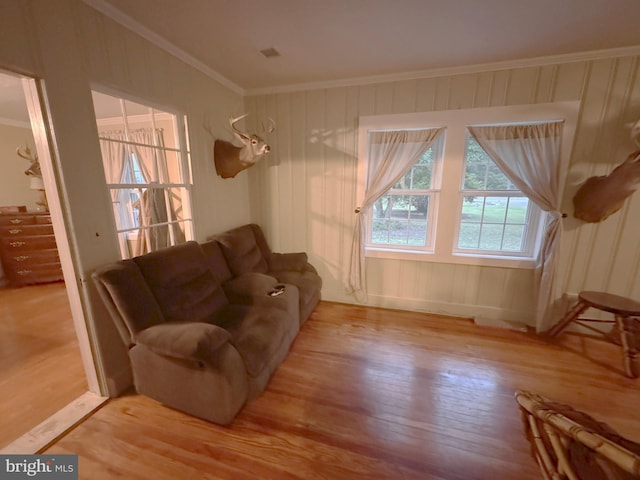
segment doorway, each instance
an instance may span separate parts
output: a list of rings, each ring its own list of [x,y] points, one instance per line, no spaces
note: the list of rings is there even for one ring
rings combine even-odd
[[[41,106],[39,85],[35,79],[0,70],[0,217],[0,247],[2,254],[2,269],[0,273],[0,408],[0,453],[36,453],[38,442],[29,441],[20,444],[31,451],[5,451],[39,427],[89,392],[98,397],[99,388],[76,283],[71,281],[65,283],[64,278],[74,279],[73,269],[62,209],[59,201],[45,119]],[[28,245],[31,250],[20,251]]]

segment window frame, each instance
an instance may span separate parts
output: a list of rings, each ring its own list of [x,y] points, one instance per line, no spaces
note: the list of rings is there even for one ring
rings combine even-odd
[[[181,191],[180,197],[182,212],[181,218],[162,223],[150,224],[146,226],[129,226],[122,228],[113,208],[114,233],[117,237],[122,259],[131,257],[127,242],[135,240],[142,229],[149,231],[160,226],[167,225],[182,224],[185,241],[195,239],[195,221],[193,215],[193,182],[188,130],[187,115],[165,106],[159,106],[145,99],[133,98],[113,90],[93,87],[91,91],[101,95],[111,97],[120,103],[120,112],[112,117],[103,119],[96,118],[99,140],[104,140],[100,133],[101,128],[112,126],[122,129],[126,132],[137,129],[128,124],[140,121],[151,121],[151,128],[156,129],[156,121],[170,120],[172,124],[173,135],[176,143],[175,148],[157,144],[155,136],[152,144],[138,144],[128,139],[124,140],[108,140],[125,144],[128,153],[126,161],[134,176],[135,172],[132,161],[133,153],[130,149],[130,145],[139,145],[175,154],[178,160],[177,166],[182,182],[164,181],[145,183],[105,183],[111,201],[111,191],[123,191],[138,190],[140,197],[144,189],[154,188],[163,190],[166,198],[171,195],[171,191],[177,189]],[[142,115],[128,114],[126,104],[129,102],[148,108],[148,112]],[[172,245],[177,244],[171,229],[169,230]]]
[[[388,244],[374,243],[372,240],[372,233],[371,224],[373,220],[373,206],[370,213],[372,217],[366,228],[366,235],[365,248],[371,250],[396,250],[410,252],[418,250],[422,251],[433,252],[435,241],[435,217],[434,213],[437,209],[441,178],[442,166],[442,161],[445,143],[446,132],[443,131],[434,141],[430,148],[437,147],[439,151],[439,157],[433,158],[431,176],[431,188],[427,189],[395,189],[393,186],[385,195],[390,194],[400,196],[420,196],[429,198],[429,208],[425,220],[427,223],[427,229],[426,234],[427,238],[426,245],[422,247],[406,244]],[[372,131],[367,131],[367,137]],[[367,149],[369,144],[367,139]]]
[[[517,189],[489,190],[465,188],[465,181],[469,142],[473,137],[467,128],[465,139],[465,150],[460,185],[458,206],[458,220],[454,237],[455,241],[452,250],[454,255],[471,256],[483,256],[501,258],[520,258],[531,261],[535,259],[535,253],[539,250],[542,236],[543,221],[545,216],[543,211],[521,191]],[[481,249],[468,249],[459,247],[462,227],[462,213],[466,196],[482,197],[486,199],[491,197],[524,198],[529,200],[529,206],[527,210],[527,220],[525,224],[524,243],[524,248],[520,251]],[[505,220],[501,225],[505,226],[509,223]],[[479,143],[478,147],[484,151]]]
[[[550,103],[451,110],[368,116],[359,117],[358,144],[357,200],[362,201],[366,187],[368,144],[369,131],[419,129],[445,127],[445,144],[441,171],[440,188],[435,191],[436,203],[433,214],[435,230],[433,251],[416,248],[408,249],[365,244],[366,257],[424,261],[444,263],[492,266],[511,268],[535,268],[535,255],[539,249],[539,243],[534,246],[534,255],[529,257],[463,252],[456,251],[461,209],[464,170],[465,138],[468,126],[479,125],[531,123],[564,120],[560,168],[561,194],[564,188],[580,104],[579,100]],[[366,240],[370,238],[371,221],[367,221]],[[543,229],[542,220],[538,228]]]

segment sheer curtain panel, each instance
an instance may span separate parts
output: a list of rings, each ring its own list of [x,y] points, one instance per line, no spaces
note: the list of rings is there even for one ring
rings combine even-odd
[[[560,153],[563,121],[517,125],[471,126],[469,132],[505,174],[530,200],[547,213],[547,218],[543,241],[536,260],[536,274],[537,296],[535,321],[537,332],[546,331],[554,321],[551,315],[551,308],[557,296],[555,280],[562,231],[561,196],[561,157]]]
[[[368,164],[367,186],[364,199],[360,207],[356,208],[356,220],[353,236],[348,283],[347,287],[349,292],[355,295],[359,301],[366,301],[367,297],[366,286],[365,249],[367,227],[372,205],[401,179],[424,154],[436,138],[445,130],[441,128],[437,128],[417,130],[403,130],[370,132],[368,136]]]

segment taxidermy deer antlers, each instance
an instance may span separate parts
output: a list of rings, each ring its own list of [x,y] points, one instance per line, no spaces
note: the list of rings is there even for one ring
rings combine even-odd
[[[619,165],[608,175],[591,177],[586,180],[578,190],[573,198],[574,210],[574,217],[589,222],[601,222],[623,207],[624,201],[636,191],[640,182],[640,149],[629,155],[625,161]],[[633,141],[640,147],[640,120],[632,127],[631,136]]]
[[[214,161],[217,174],[223,178],[233,178],[241,171],[253,166],[261,157],[270,152],[270,147],[261,137],[256,134],[251,134],[238,130],[234,125],[249,114],[244,114],[238,117],[229,119],[230,126],[243,145],[242,147],[238,147],[229,142],[222,140],[216,140],[214,144]],[[275,122],[269,118],[269,126],[265,129],[268,133],[272,133],[275,129]]]
[[[37,153],[32,154],[31,149],[27,146],[23,147],[18,147],[16,150],[16,154],[20,157],[32,163],[29,167],[24,173],[28,176],[42,177],[40,165],[38,159]]]

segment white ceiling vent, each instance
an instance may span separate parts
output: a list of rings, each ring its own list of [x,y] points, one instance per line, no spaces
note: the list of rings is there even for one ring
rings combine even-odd
[[[281,56],[280,52],[274,48],[272,47],[271,47],[266,49],[260,50],[260,52],[264,57],[268,58],[272,58]]]

